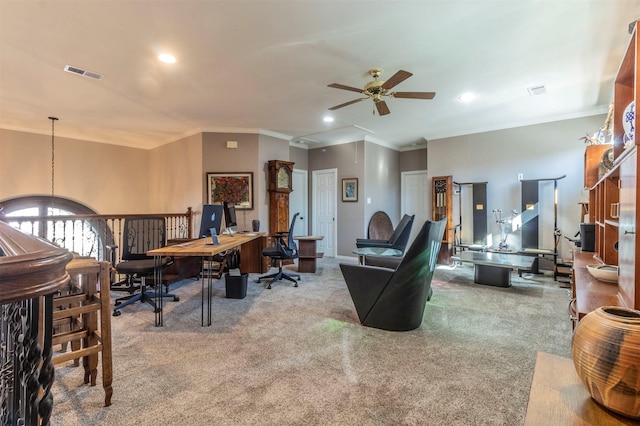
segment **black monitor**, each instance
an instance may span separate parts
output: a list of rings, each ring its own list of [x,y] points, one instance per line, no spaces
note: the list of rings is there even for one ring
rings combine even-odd
[[[219,205],[205,204],[203,206],[203,210],[200,229],[198,236],[198,238],[209,237],[211,234],[210,228],[214,228],[220,232],[223,214],[223,206]]]
[[[225,226],[228,232],[233,232],[237,226],[237,222],[236,215],[235,205],[225,202],[224,204],[224,208]]]

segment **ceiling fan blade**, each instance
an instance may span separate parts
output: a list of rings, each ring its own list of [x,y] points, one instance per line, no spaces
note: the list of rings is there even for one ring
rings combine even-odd
[[[377,101],[379,102],[375,102],[377,110],[379,115],[382,116],[389,114],[390,114],[390,111],[385,101]]]
[[[434,92],[395,92],[390,94],[391,97],[398,98],[402,98],[423,99],[433,99],[436,93]]]
[[[398,84],[402,82],[413,75],[411,72],[400,70],[397,72],[382,84],[382,89],[387,90],[392,88]]]
[[[356,99],[339,105],[329,108],[329,110],[334,110],[351,105],[352,104],[353,104],[369,98],[359,98],[361,99]]]
[[[363,93],[363,90],[358,88],[348,86],[336,83],[331,83],[333,84],[329,84],[328,87],[351,91],[359,93]]]

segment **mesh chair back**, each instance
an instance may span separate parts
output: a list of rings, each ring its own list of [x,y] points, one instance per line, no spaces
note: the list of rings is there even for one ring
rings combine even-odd
[[[300,213],[295,213],[292,219],[287,237],[287,247],[284,248],[287,255],[291,258],[298,258],[298,250],[297,245],[294,239],[293,232],[296,220],[299,214]]]
[[[166,243],[166,230],[164,217],[134,217],[125,219],[124,230],[124,236],[122,256],[122,260],[138,260],[149,259],[150,257],[146,255],[147,251],[159,248],[164,247]]]

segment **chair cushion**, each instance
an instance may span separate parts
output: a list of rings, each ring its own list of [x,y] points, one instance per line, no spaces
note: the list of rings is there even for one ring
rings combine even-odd
[[[119,273],[133,275],[131,274],[145,275],[153,273],[156,266],[156,262],[155,259],[145,259],[141,260],[135,260],[125,261],[121,262],[116,265],[116,271]],[[170,260],[169,258],[163,258],[161,263],[162,267],[166,266]]]

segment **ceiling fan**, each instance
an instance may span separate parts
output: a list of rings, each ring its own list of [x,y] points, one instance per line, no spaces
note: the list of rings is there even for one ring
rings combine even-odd
[[[435,92],[390,92],[388,91],[414,74],[407,71],[401,70],[395,73],[392,77],[385,81],[379,79],[383,70],[379,68],[374,68],[368,72],[375,80],[365,84],[364,89],[360,89],[336,83],[329,84],[328,87],[351,91],[363,94],[367,97],[357,99],[329,108],[329,110],[336,110],[367,99],[371,99],[375,103],[379,116],[388,115],[390,111],[385,101],[384,97],[399,98],[426,99],[431,99],[435,96]]]

